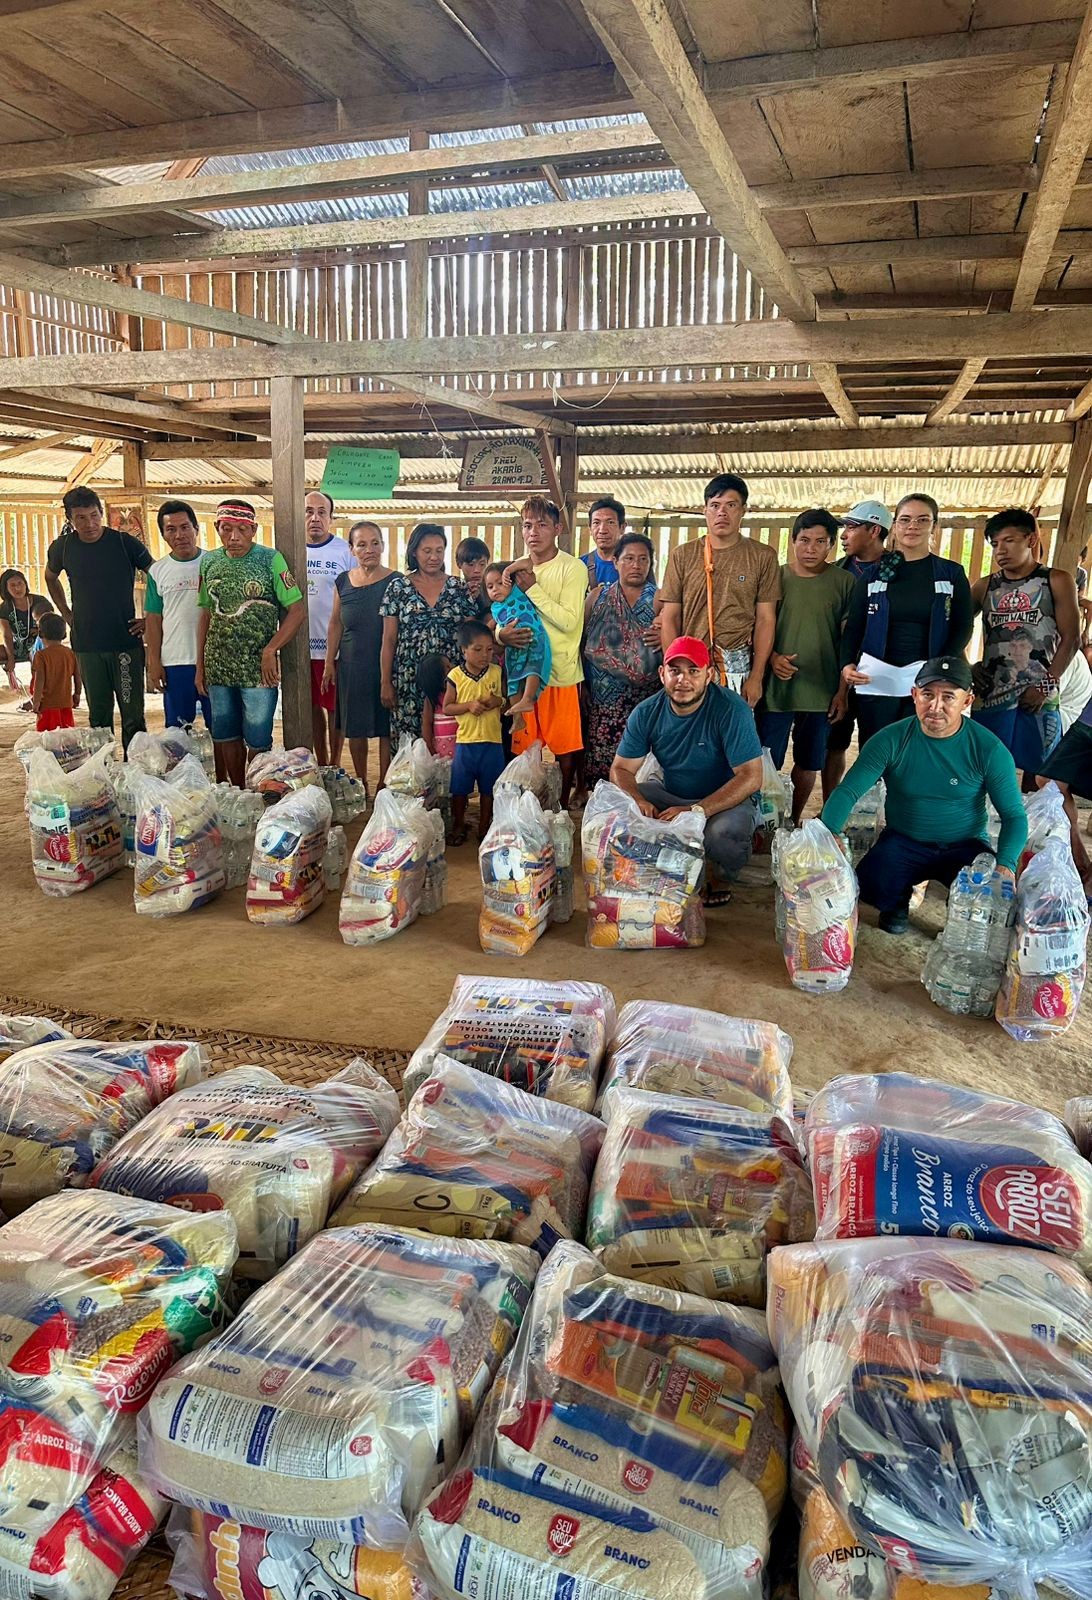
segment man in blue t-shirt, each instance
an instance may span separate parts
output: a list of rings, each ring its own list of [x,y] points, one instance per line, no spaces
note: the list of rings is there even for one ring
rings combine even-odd
[[[580,558],[587,567],[589,574],[589,591],[618,582],[618,572],[615,558],[617,546],[625,531],[626,508],[615,498],[608,495],[595,500],[589,509],[589,525],[594,548]]]
[[[711,906],[725,905],[732,896],[721,880],[734,878],[747,862],[758,816],[755,798],[762,781],[761,748],[752,712],[741,696],[714,683],[709,648],[699,639],[683,635],[668,645],[660,672],[663,690],[640,703],[629,716],[611,771],[611,781],[635,799],[643,814],[668,822],[687,809],[700,810],[706,816],[705,839],[709,881],[704,900]],[[637,782],[637,773],[650,753],[663,769],[663,782]]]

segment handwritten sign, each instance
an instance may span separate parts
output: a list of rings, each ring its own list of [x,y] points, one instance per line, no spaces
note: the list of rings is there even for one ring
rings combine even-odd
[[[333,444],[328,452],[320,488],[337,502],[390,500],[400,472],[400,457],[396,450],[361,448]]]
[[[497,490],[509,492],[531,492],[549,489],[549,478],[540,447],[536,441],[515,440],[496,442],[467,440],[459,481],[459,490],[464,493]]]

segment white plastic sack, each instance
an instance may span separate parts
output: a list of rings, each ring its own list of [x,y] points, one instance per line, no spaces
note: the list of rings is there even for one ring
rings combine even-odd
[[[32,750],[28,763],[27,812],[30,830],[32,867],[39,886],[47,896],[66,897],[86,889],[123,866],[121,824],[114,791],[107,774],[112,746],[108,745],[67,773],[53,754],[41,749]]]
[[[323,904],[326,886],[323,864],[329,840],[332,806],[325,789],[309,786],[288,793],[266,810],[256,828],[247,885],[246,906],[248,921],[264,925],[297,924]]]
[[[398,796],[386,788],[379,791],[371,817],[364,829],[351,858],[339,910],[339,930],[345,944],[371,944],[392,936],[411,924],[419,914],[428,855],[435,838],[430,818],[420,800]]]

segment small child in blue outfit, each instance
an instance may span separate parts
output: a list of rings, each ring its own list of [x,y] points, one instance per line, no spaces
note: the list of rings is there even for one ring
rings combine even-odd
[[[520,587],[519,577],[533,583],[533,574],[519,574],[516,583],[508,575],[505,563],[497,562],[486,566],[483,576],[483,585],[489,600],[497,631],[509,625],[530,629],[534,636],[529,644],[521,648],[505,646],[505,664],[509,702],[505,715],[512,718],[513,733],[523,730],[523,712],[531,710],[550,677],[552,662],[551,645],[539,613]]]

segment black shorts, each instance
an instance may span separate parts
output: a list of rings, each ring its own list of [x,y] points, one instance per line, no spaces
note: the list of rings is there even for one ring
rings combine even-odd
[[[827,754],[844,753],[850,748],[856,724],[856,712],[854,691],[850,687],[847,714],[830,725],[828,730],[827,745]]]
[[[1072,792],[1084,798],[1092,799],[1092,725],[1079,721],[1071,727],[1039,770],[1039,776],[1066,784]]]

